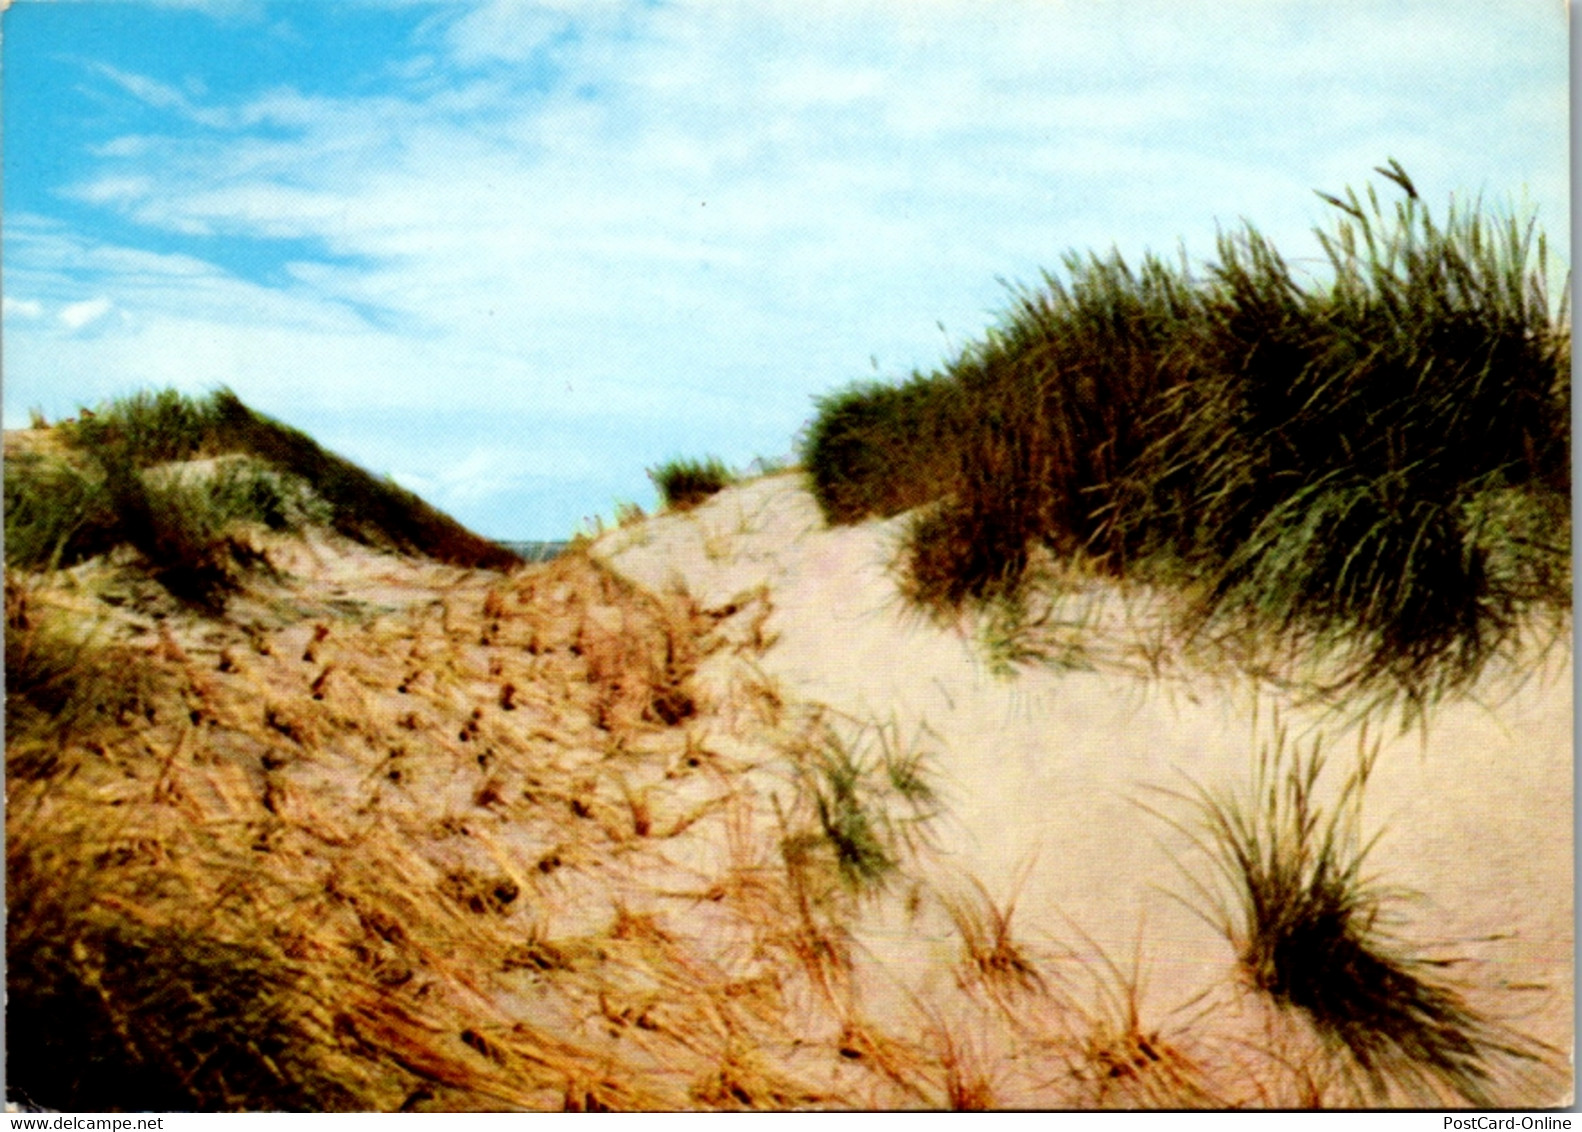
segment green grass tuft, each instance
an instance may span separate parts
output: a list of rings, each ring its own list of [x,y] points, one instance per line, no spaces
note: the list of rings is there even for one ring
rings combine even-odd
[[[6,458],[4,466],[4,512],[5,554],[7,565],[24,569],[48,569],[70,566],[114,548],[122,541],[112,499],[101,480],[74,466],[32,452]]]
[[[1017,290],[1003,319],[936,373],[894,386],[855,386],[822,401],[803,449],[812,489],[832,523],[921,507],[906,544],[913,598],[945,607],[1013,595],[1037,545],[1106,572],[1186,589],[1187,625],[1219,638],[1299,640],[1324,662],[1329,690],[1375,689],[1420,704],[1474,679],[1489,659],[1519,639],[1524,614],[1535,606],[1570,609],[1570,338],[1568,306],[1549,297],[1547,247],[1531,222],[1454,208],[1442,223],[1429,214],[1402,168],[1380,169],[1403,198],[1388,208],[1374,191],[1326,198],[1340,219],[1318,235],[1329,262],[1311,278],[1300,277],[1253,226],[1220,234],[1217,259],[1196,274],[1184,263],[1071,254],[1041,288]]]
[[[1204,904],[1198,909],[1232,941],[1249,984],[1282,1008],[1301,1014],[1371,1103],[1391,1103],[1390,1086],[1407,1088],[1416,1103],[1439,1104],[1452,1097],[1480,1107],[1495,1107],[1500,1081],[1541,1068],[1548,1050],[1508,1034],[1478,1011],[1440,974],[1449,962],[1425,957],[1385,930],[1393,900],[1363,872],[1371,843],[1361,833],[1361,807],[1376,751],[1363,740],[1357,765],[1343,778],[1328,806],[1319,799],[1327,761],[1318,742],[1307,752],[1288,750],[1283,732],[1260,756],[1248,791],[1215,795],[1198,786],[1187,792],[1161,792],[1197,812],[1195,825],[1150,810],[1193,840],[1213,862],[1219,883],[1194,883]]]
[[[810,850],[825,853],[845,887],[858,893],[883,890],[905,853],[914,851],[937,807],[937,797],[927,775],[928,757],[923,751],[902,746],[893,726],[860,728],[855,738],[847,741],[827,721],[818,723],[798,751],[797,774],[803,797],[811,802],[818,830],[795,838],[792,856],[805,856]]]
[[[680,511],[688,510],[702,503],[735,482],[736,477],[724,463],[717,458],[712,457],[702,460],[676,458],[648,470],[648,475],[659,493],[662,504],[668,509]]]
[[[217,610],[248,568],[264,559],[236,529],[238,524],[257,523],[278,531],[323,523],[360,542],[383,549],[426,556],[457,565],[502,569],[521,564],[518,555],[470,532],[411,493],[328,452],[304,434],[249,409],[227,389],[196,400],[169,390],[132,395],[57,426],[75,460],[25,453],[5,463],[6,563],[21,570],[66,567],[126,544],[139,552],[157,579],[182,601]],[[203,474],[183,474],[170,466],[199,458],[213,461]]]

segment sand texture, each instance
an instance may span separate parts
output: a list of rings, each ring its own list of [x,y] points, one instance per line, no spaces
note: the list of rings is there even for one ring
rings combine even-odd
[[[824,703],[853,720],[890,726],[928,747],[947,802],[938,826],[941,867],[974,875],[999,899],[1015,897],[1018,932],[1057,940],[1091,962],[1100,954],[1139,973],[1139,1006],[1155,1020],[1190,1015],[1234,978],[1235,955],[1222,932],[1202,917],[1193,886],[1211,873],[1191,828],[1195,811],[1180,794],[1246,791],[1257,755],[1283,734],[1285,749],[1327,749],[1333,767],[1353,766],[1360,750],[1378,752],[1362,812],[1368,876],[1395,893],[1400,935],[1460,961],[1460,971],[1489,993],[1492,1011],[1557,1049],[1571,1049],[1573,930],[1572,763],[1572,665],[1568,642],[1489,673],[1470,694],[1435,706],[1420,724],[1402,733],[1398,715],[1371,721],[1234,674],[1160,660],[1161,633],[1146,594],[1122,595],[1108,582],[1075,589],[1042,630],[1020,643],[1038,658],[1008,664],[982,617],[943,627],[904,607],[893,567],[904,518],[829,530],[794,476],[764,478],[696,510],[607,535],[595,551],[624,575],[657,589],[681,586],[705,604],[756,591],[773,607],[764,629],[776,641],[759,662],[788,697]]]
[[[1425,731],[1368,727],[1176,654],[1144,595],[1073,584],[1037,625],[1013,632],[984,618],[939,626],[904,607],[891,571],[898,521],[827,530],[796,476],[782,474],[733,488],[698,508],[625,525],[551,563],[504,574],[379,553],[323,533],[249,535],[268,558],[218,615],[179,605],[122,553],[53,573],[7,577],[8,669],[48,711],[7,728],[8,975],[12,1100],[52,1108],[559,1109],[828,1109],[1564,1104],[1571,1094],[1572,911],[1570,642],[1430,713]],[[1378,751],[1359,817],[1368,882],[1385,894],[1375,926],[1478,1016],[1471,1071],[1450,1082],[1384,1045],[1369,1069],[1248,981],[1214,906],[1233,897],[1205,850],[1203,798],[1241,797],[1281,734],[1285,756],[1329,752],[1316,797],[1330,807],[1360,752]]]

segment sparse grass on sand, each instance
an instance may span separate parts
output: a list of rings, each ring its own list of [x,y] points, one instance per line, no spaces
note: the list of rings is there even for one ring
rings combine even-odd
[[[1377,752],[1362,734],[1357,759],[1325,802],[1323,788],[1328,761],[1320,739],[1304,750],[1289,747],[1283,729],[1259,755],[1250,785],[1244,791],[1160,790],[1160,794],[1195,814],[1196,821],[1151,810],[1190,837],[1212,863],[1215,875],[1206,882],[1189,873],[1200,911],[1233,943],[1246,984],[1284,1011],[1301,1014],[1331,1061],[1331,1080],[1352,1093],[1351,1103],[1498,1106],[1498,1097],[1550,1072],[1562,1054],[1522,1037],[1475,1008],[1448,974],[1456,959],[1423,954],[1390,932],[1406,896],[1383,888],[1365,871],[1370,842],[1363,837],[1362,802]]]
[[[1348,998],[1343,971],[1326,988],[1265,980],[1311,1040],[1300,1057],[1242,1030],[1207,1017],[1149,1018],[1132,984],[1098,961],[1012,930],[1013,907],[968,877],[939,888],[928,824],[937,806],[926,749],[896,732],[777,697],[756,682],[758,600],[704,612],[682,594],[649,595],[579,553],[507,576],[375,553],[325,534],[259,536],[280,574],[247,574],[222,616],[176,601],[133,560],[94,560],[72,571],[8,576],[7,830],[9,1079],[17,1102],[66,1109],[737,1109],[1306,1105],[1360,1103],[1353,1079],[1328,1071],[1334,1048],[1361,1049],[1394,1092],[1427,1073],[1410,1048],[1412,1019]],[[1503,1056],[1416,967],[1405,976],[1372,979],[1386,1003],[1415,977],[1404,1011],[1445,1007],[1439,1041],[1467,1082],[1446,1103],[1556,1097],[1563,1072],[1542,1061],[1520,1082],[1476,1059]],[[861,942],[868,916],[885,916],[915,938],[955,941],[924,964],[890,961]],[[1339,947],[1354,939],[1358,963],[1376,955],[1368,909],[1340,907]],[[1329,874],[1310,865],[1258,885],[1305,884],[1322,903]],[[1316,1014],[1304,1001],[1351,1003]],[[1445,1043],[1470,1031],[1467,1055]],[[728,666],[700,684],[701,665]]]
[[[736,481],[736,475],[716,456],[703,459],[675,458],[648,470],[648,475],[659,493],[664,508],[677,511],[688,510],[707,500]]]
[[[1570,610],[1570,335],[1568,305],[1549,296],[1546,241],[1530,222],[1461,207],[1436,220],[1396,162],[1379,170],[1399,200],[1388,208],[1375,190],[1325,197],[1340,219],[1318,235],[1329,262],[1305,282],[1253,226],[1220,234],[1217,260],[1195,275],[1185,263],[1072,254],[1041,289],[1019,289],[1005,318],[936,373],[891,386],[861,385],[822,400],[803,452],[812,487],[832,523],[920,507],[906,550],[912,596],[936,608],[1015,594],[1037,546],[1117,576],[1178,590],[1185,630],[1218,639],[1301,641],[1296,652],[1326,662],[1314,686],[1339,698],[1364,689],[1418,708],[1452,688],[1468,686],[1491,657],[1516,646],[1533,626],[1532,610]]]

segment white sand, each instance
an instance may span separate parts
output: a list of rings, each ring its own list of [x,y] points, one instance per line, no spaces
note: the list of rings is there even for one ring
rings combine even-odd
[[[1268,742],[1277,715],[1304,748],[1320,733],[1336,767],[1347,768],[1359,747],[1357,728],[1209,678],[1150,680],[1113,663],[1082,672],[1034,666],[999,676],[969,633],[933,626],[905,608],[890,571],[903,519],[828,530],[797,476],[781,474],[727,491],[691,513],[658,517],[605,535],[594,550],[622,573],[654,589],[683,584],[704,606],[718,606],[765,585],[774,611],[764,628],[777,638],[760,663],[787,699],[822,703],[860,719],[891,724],[935,753],[935,774],[949,807],[937,827],[946,858],[1004,899],[1025,869],[1016,912],[1017,932],[1089,950],[1083,934],[1124,966],[1140,952],[1145,1010],[1162,1020],[1206,988],[1225,985],[1235,957],[1224,937],[1172,895],[1192,892],[1182,870],[1207,878],[1208,864],[1187,837],[1137,804],[1142,801],[1190,824],[1193,810],[1153,788],[1246,791],[1258,746]],[[1365,800],[1366,831],[1382,831],[1368,862],[1377,883],[1417,894],[1397,907],[1401,939],[1472,961],[1453,969],[1467,984],[1502,990],[1485,1000],[1523,1032],[1569,1050],[1573,1038],[1572,661],[1567,645],[1554,649],[1544,670],[1519,684],[1490,675],[1473,696],[1435,709],[1426,734],[1388,732]]]

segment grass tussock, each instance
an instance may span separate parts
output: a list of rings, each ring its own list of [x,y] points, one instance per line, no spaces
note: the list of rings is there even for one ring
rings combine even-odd
[[[962,964],[968,979],[981,985],[991,994],[1013,999],[1022,994],[1042,994],[1047,992],[1047,985],[1033,958],[1012,931],[1016,902],[1015,892],[1004,903],[995,901],[978,877],[969,877],[965,891],[942,898],[945,909],[962,943]]]
[[[5,487],[7,562],[14,567],[38,570],[70,565],[122,545],[134,547],[176,596],[203,605],[215,606],[257,556],[233,528],[251,522],[279,532],[318,522],[372,547],[425,556],[456,565],[507,568],[520,564],[518,556],[473,534],[405,490],[325,451],[307,435],[251,410],[227,389],[199,399],[166,390],[134,394],[55,426],[65,453],[24,452],[6,462]],[[196,460],[211,465],[198,475],[178,470]]]
[[[1207,1067],[1185,1052],[1181,1044],[1191,1041],[1191,1034],[1171,1034],[1145,1020],[1141,999],[1141,955],[1134,955],[1129,969],[1124,969],[1089,938],[1085,942],[1096,958],[1081,972],[1093,982],[1093,994],[1077,1010],[1086,1027],[1080,1034],[1080,1052],[1071,1065],[1072,1076],[1085,1088],[1085,1107],[1171,1109],[1233,1107],[1234,1092],[1220,1090],[1223,1086],[1211,1078]],[[1269,1074],[1266,1066],[1253,1079]]]
[[[1362,834],[1361,807],[1375,755],[1364,734],[1356,764],[1333,789],[1332,801],[1321,800],[1328,761],[1318,741],[1306,752],[1287,747],[1283,731],[1259,756],[1250,788],[1244,793],[1213,794],[1203,789],[1167,794],[1197,813],[1195,827],[1164,819],[1187,834],[1212,861],[1217,877],[1209,884],[1194,881],[1202,912],[1233,942],[1247,985],[1281,1009],[1305,1019],[1338,1069],[1336,1078],[1351,1089],[1352,1103],[1496,1106],[1500,1090],[1512,1080],[1545,1072],[1555,1053],[1511,1033],[1471,1005],[1463,991],[1444,976],[1452,962],[1422,954],[1388,930],[1399,896],[1378,887],[1365,870],[1370,841]]]
[[[1063,274],[1017,292],[1003,320],[934,374],[894,387],[858,386],[822,401],[803,452],[812,486],[830,522],[847,522],[929,504],[913,523],[906,550],[912,597],[932,607],[1000,599],[1021,587],[1035,546],[1135,580],[1176,587],[1186,596],[1184,626],[1220,638],[1297,640],[1326,663],[1318,683],[1331,690],[1382,689],[1418,704],[1473,679],[1490,657],[1519,642],[1530,610],[1569,609],[1570,324],[1567,305],[1548,294],[1547,244],[1532,222],[1461,207],[1434,218],[1399,164],[1379,170],[1398,199],[1387,204],[1376,189],[1324,197],[1339,219],[1317,235],[1328,261],[1310,276],[1300,275],[1252,225],[1220,234],[1217,259],[1200,270],[1151,256],[1134,266],[1117,255],[1067,255]]]
[[[820,504],[830,522],[854,522],[870,516],[887,517],[922,505],[937,497],[940,484],[948,483],[956,471],[952,453],[967,424],[960,414],[965,402],[925,375],[916,375],[899,386],[871,383],[859,384],[820,398],[816,415],[803,442],[803,458]]]
[[[736,481],[736,475],[718,458],[712,457],[704,459],[675,458],[648,470],[648,475],[658,492],[662,506],[671,511],[686,511],[698,506]]]

